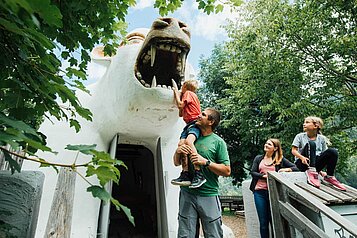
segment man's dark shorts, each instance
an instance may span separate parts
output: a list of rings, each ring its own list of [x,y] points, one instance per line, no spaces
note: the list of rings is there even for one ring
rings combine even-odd
[[[198,127],[195,123],[196,123],[196,120],[189,122],[184,128],[181,134],[180,139],[185,139],[187,138],[189,134],[191,134],[195,135],[196,139],[199,138],[199,137],[201,133],[200,129]]]

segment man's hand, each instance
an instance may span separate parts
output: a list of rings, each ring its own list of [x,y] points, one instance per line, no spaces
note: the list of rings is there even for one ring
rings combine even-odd
[[[175,166],[184,165],[183,163],[182,165],[182,158],[180,158],[184,155],[186,156],[191,153],[192,153],[192,149],[187,145],[180,145],[182,146],[178,146],[173,157],[173,161]]]
[[[193,153],[190,155],[190,159],[192,163],[192,164],[197,165],[205,165],[207,161],[208,160],[204,158],[197,153]]]
[[[212,162],[211,162],[209,167],[208,168],[209,170],[217,175],[226,177],[230,175],[231,171],[230,166],[228,165]],[[198,154],[199,153],[192,152],[190,156],[190,161],[191,159],[192,164],[199,166],[203,166],[206,164],[207,160],[207,159]]]
[[[179,154],[183,154],[187,155],[192,153],[192,150],[190,146],[188,145],[183,145],[179,146],[176,150],[176,153]]]

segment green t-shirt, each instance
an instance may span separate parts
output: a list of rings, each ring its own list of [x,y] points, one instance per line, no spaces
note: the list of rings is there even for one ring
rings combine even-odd
[[[213,133],[207,136],[201,136],[196,140],[195,145],[197,152],[203,157],[215,163],[227,165],[230,165],[229,154],[228,156],[227,146],[223,139],[215,134]],[[203,196],[214,196],[218,195],[218,178],[219,176],[209,170],[207,167],[201,166],[201,170],[203,173],[207,181],[201,187],[193,189],[186,187],[180,187],[190,193]],[[193,167],[190,162],[190,172],[193,172]]]

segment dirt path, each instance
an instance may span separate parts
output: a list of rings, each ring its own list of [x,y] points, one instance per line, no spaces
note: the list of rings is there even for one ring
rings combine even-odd
[[[235,236],[235,238],[247,238],[246,228],[245,224],[245,220],[244,217],[240,217],[235,215],[223,215],[222,218],[225,225],[231,228]]]

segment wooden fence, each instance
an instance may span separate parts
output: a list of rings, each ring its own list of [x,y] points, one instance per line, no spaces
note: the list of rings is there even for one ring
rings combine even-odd
[[[233,211],[244,210],[243,199],[243,197],[241,196],[219,196],[219,197],[221,204],[222,212],[224,209],[225,208],[229,208],[230,211]]]

